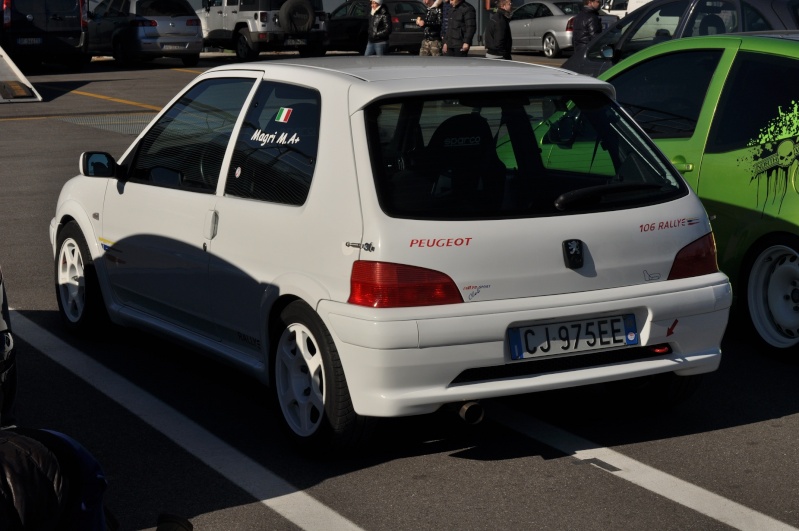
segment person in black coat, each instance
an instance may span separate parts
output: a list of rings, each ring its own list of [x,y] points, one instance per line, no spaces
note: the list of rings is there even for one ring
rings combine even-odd
[[[485,36],[486,58],[493,59],[502,59],[511,60],[512,40],[511,29],[509,23],[511,16],[511,0],[498,0],[497,9],[491,14]]]
[[[476,9],[464,0],[450,0],[450,7],[446,25],[447,29],[444,39],[443,53],[450,56],[463,57],[467,56],[473,39],[476,32]]]
[[[579,49],[585,46],[598,34],[602,32],[602,26],[598,11],[601,6],[601,0],[583,0],[583,7],[573,20],[573,46],[576,54]]]
[[[367,56],[373,55],[382,56],[387,52],[389,36],[392,30],[391,18],[387,9],[383,4],[383,0],[371,0],[371,14],[368,29],[368,40],[366,49],[364,55]]]

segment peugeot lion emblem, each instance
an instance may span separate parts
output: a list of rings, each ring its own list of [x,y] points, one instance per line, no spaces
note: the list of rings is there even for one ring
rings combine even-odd
[[[583,265],[583,243],[580,239],[564,240],[562,244],[565,266],[571,269],[580,269]]]

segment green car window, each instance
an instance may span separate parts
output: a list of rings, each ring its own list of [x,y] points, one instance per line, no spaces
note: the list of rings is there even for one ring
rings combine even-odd
[[[717,108],[742,111],[718,113],[711,128],[706,153],[718,153],[741,149],[748,146],[776,144],[787,138],[795,140],[799,134],[796,86],[799,82],[799,64],[795,58],[775,56],[753,52],[742,52],[737,55]]]
[[[697,50],[680,52],[659,56],[628,69],[610,81],[616,89],[618,102],[623,106],[652,138],[688,138],[692,136],[711,80],[722,54],[722,50]]]

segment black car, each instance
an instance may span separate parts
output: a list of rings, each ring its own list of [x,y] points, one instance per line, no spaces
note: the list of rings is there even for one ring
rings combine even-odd
[[[87,8],[85,0],[5,0],[0,3],[0,19],[4,23],[0,24],[0,44],[5,51],[19,66],[46,61],[74,66],[80,66],[90,59],[83,53],[83,49],[87,19]]]
[[[363,54],[367,44],[367,28],[370,15],[370,3],[366,0],[352,0],[340,5],[330,13],[327,27],[330,43],[326,50],[337,51],[356,51]],[[391,15],[392,27],[392,32],[389,39],[388,51],[405,51],[418,55],[423,37],[423,28],[416,24],[417,17],[423,17],[426,12],[426,7],[422,2],[415,0],[384,0],[383,4]]]
[[[586,46],[566,61],[562,67],[579,73],[597,76],[621,60],[640,50],[659,42],[683,37],[744,32],[792,29],[799,28],[797,16],[797,0],[652,0],[624,17],[597,36]]]

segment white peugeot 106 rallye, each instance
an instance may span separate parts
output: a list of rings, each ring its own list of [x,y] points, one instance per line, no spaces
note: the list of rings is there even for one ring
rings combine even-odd
[[[288,434],[312,451],[353,446],[376,417],[427,414],[447,404],[470,404],[487,398],[636,378],[636,393],[654,389],[662,402],[683,399],[701,374],[717,369],[731,300],[729,280],[718,270],[713,233],[703,206],[675,169],[616,103],[611,85],[562,70],[504,61],[407,57],[331,57],[221,66],[199,75],[164,108],[119,159],[97,150],[80,157],[80,174],[64,184],[50,228],[58,303],[65,324],[75,331],[91,331],[106,321],[157,331],[239,367],[270,386]]]

